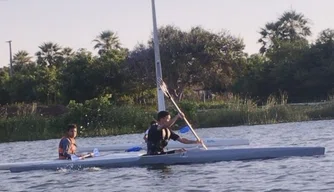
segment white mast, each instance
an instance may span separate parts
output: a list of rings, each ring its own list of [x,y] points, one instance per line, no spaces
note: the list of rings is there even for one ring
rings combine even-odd
[[[162,79],[162,74],[160,57],[159,42],[158,36],[158,32],[156,18],[155,4],[155,0],[151,0],[152,4],[152,8],[153,26],[153,32],[154,40],[153,38],[154,45],[155,61],[156,75],[156,79]],[[158,81],[157,82],[157,86],[158,104],[158,110],[161,111],[166,110],[164,96],[164,94],[160,88]]]

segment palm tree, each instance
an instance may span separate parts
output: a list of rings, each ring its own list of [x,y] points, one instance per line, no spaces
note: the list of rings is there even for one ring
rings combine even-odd
[[[57,43],[47,42],[38,47],[42,50],[40,51],[39,51],[35,54],[37,57],[37,63],[41,65],[47,65],[49,66],[56,65],[58,60],[62,57],[61,48]]]
[[[62,49],[61,53],[63,57],[68,58],[73,56],[74,54],[73,49],[69,47],[66,47]]]
[[[264,28],[261,28],[260,34],[262,37],[257,42],[262,43],[262,47],[260,49],[260,53],[264,53],[270,48],[279,47],[278,42],[284,40],[282,41],[287,41],[306,40],[306,38],[312,34],[309,26],[309,21],[304,15],[300,13],[296,13],[293,9],[292,11],[288,11],[284,12],[280,18],[275,22],[270,22],[266,24]]]
[[[281,24],[282,31],[283,33],[283,37],[292,40],[296,40],[305,38],[311,35],[312,34],[309,25],[308,27],[309,21],[304,15],[300,13],[296,13],[296,11],[291,11],[289,12],[284,12],[279,21]]]
[[[262,43],[262,47],[260,49],[260,53],[264,54],[267,50],[268,49],[274,45],[277,39],[280,39],[279,23],[277,21],[276,23],[270,22],[265,25],[265,28],[261,28],[261,31],[259,32],[261,35],[263,37],[258,40],[259,43]]]
[[[105,30],[107,31],[103,31],[92,41],[96,43],[94,47],[94,49],[98,49],[98,52],[100,55],[104,53],[113,49],[120,49],[121,47],[118,36],[113,32],[109,30]]]
[[[332,29],[326,29],[322,31],[321,31],[317,40],[317,43],[323,44],[328,43],[333,43],[334,41],[334,30]]]
[[[31,60],[32,58],[27,51],[23,50],[22,50],[18,51],[18,52],[14,54],[13,59],[13,61],[14,65],[23,65],[28,64],[32,62]]]

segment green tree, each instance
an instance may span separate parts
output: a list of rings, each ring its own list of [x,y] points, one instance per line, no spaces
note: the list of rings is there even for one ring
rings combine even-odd
[[[61,90],[64,103],[68,103],[70,100],[74,100],[78,102],[83,102],[94,97],[95,87],[96,86],[88,75],[91,71],[91,65],[93,65],[95,59],[92,55],[92,53],[82,49],[79,50],[69,62],[68,65],[64,66],[60,74],[60,79],[62,90]]]
[[[9,77],[8,68],[4,67],[5,68],[0,68],[0,105],[3,104],[10,103],[10,96],[8,90],[7,88],[6,90],[6,86],[9,80]]]
[[[37,64],[44,66],[60,65],[60,64],[62,57],[62,52],[61,54],[62,49],[58,44],[51,42],[46,42],[39,46],[40,51],[39,51],[35,54],[37,57]]]
[[[94,46],[94,49],[98,49],[98,54],[102,55],[103,54],[113,49],[120,49],[121,47],[121,45],[118,36],[113,32],[109,30],[104,30],[106,31],[103,31],[92,41],[96,43]]]
[[[13,59],[13,71],[17,72],[21,71],[21,70],[29,65],[33,65],[32,59],[33,57],[29,55],[29,53],[27,51],[21,50],[14,54]]]
[[[32,62],[32,56],[30,56],[28,52],[24,50],[22,50],[18,51],[18,52],[14,54],[13,59],[13,64],[16,65],[23,65],[28,64]]]
[[[164,79],[168,85],[173,96],[179,100],[183,98],[184,91],[186,87],[192,87],[196,86],[208,89],[224,90],[232,84],[232,80],[241,69],[245,60],[244,45],[241,39],[235,37],[223,31],[219,33],[212,33],[200,27],[194,27],[189,31],[182,31],[177,27],[168,25],[164,27],[159,28],[160,52],[161,57],[162,73]],[[150,39],[148,47],[139,44],[130,54],[128,61],[129,68],[134,72],[130,74],[138,79],[137,87],[141,85],[149,86],[150,89],[156,86],[155,81],[156,77],[155,72],[153,39]]]
[[[18,102],[25,102],[30,103],[36,101],[37,101],[36,88],[37,84],[35,72],[37,71],[36,67],[24,67],[19,71],[21,72],[14,73],[10,78],[5,85],[5,89],[8,91],[11,101],[11,103]]]
[[[60,84],[58,71],[56,67],[54,66],[47,67],[43,66],[37,66],[37,70],[35,71],[36,85],[36,89],[35,87],[37,100],[42,103],[49,104],[57,104],[59,101],[61,96],[60,89]]]
[[[332,29],[326,29],[322,31],[321,31],[318,38],[316,42],[321,44],[332,43],[333,43],[334,39],[334,30]]]
[[[287,11],[282,14],[278,19],[278,21],[274,22],[270,22],[266,24],[264,28],[261,28],[260,34],[262,37],[257,41],[263,45],[260,49],[260,53],[266,53],[268,49],[273,48],[278,48],[283,41],[282,40],[286,41],[305,40],[306,42],[306,38],[312,34],[309,25],[309,20],[302,14],[293,10],[291,11]]]
[[[245,55],[243,51],[244,45],[241,39],[235,37],[224,31],[217,33],[210,32],[200,27],[194,27],[188,32],[184,32],[177,28],[172,26],[167,26],[159,29],[160,39],[161,55],[163,74],[174,96],[180,100],[182,99],[185,88],[195,86],[207,89],[213,89],[216,91],[224,91],[232,83],[235,73],[240,66]],[[152,48],[153,48],[152,43],[150,43]]]

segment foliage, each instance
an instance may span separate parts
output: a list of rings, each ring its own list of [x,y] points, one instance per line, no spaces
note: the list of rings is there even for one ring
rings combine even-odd
[[[25,105],[15,105],[22,106],[17,115],[9,117],[0,116],[0,142],[31,140],[57,138],[61,137],[67,124],[70,123],[75,123],[79,125],[79,137],[92,136],[103,136],[130,133],[143,133],[147,127],[150,121],[154,119],[156,115],[156,111],[150,108],[138,106],[114,106],[110,101],[110,96],[106,96],[86,101],[83,103],[77,103],[73,101],[67,106],[68,110],[67,112],[53,116],[47,115],[38,110],[33,110]],[[183,101],[180,106],[190,121],[194,128],[199,127],[216,127],[276,123],[334,118],[334,106],[332,101],[310,107],[306,105],[295,106],[282,103],[281,99],[272,96],[267,99],[267,104],[258,107],[254,101],[237,97],[223,103],[212,102],[200,103]],[[178,121],[176,125],[177,129],[183,126],[184,122]],[[172,115],[176,115],[176,111],[171,109]]]
[[[229,93],[253,98],[258,103],[264,103],[267,97],[273,94],[277,96],[284,91],[289,97],[289,102],[317,101],[326,99],[334,90],[332,84],[334,69],[333,43],[334,33],[332,29],[326,29],[320,32],[318,39],[312,44],[307,41],[307,37],[312,34],[309,25],[309,19],[294,10],[284,12],[276,21],[267,23],[260,32],[261,37],[259,41],[263,46],[259,53],[248,56],[244,51],[245,46],[242,39],[231,34],[223,29],[218,32],[212,32],[196,25],[186,32],[175,26],[169,25],[159,28],[160,53],[163,78],[167,84],[170,92],[177,101],[187,100],[198,101],[212,100],[216,94]],[[7,67],[2,68],[0,74],[0,104],[20,102],[37,102],[45,104],[60,104],[67,105],[70,100],[81,102],[109,94],[113,95],[111,101],[116,105],[135,104],[152,106],[157,104],[154,88],[156,89],[153,40],[152,36],[146,45],[140,44],[130,51],[122,46],[117,34],[110,30],[104,30],[92,41],[99,54],[95,56],[91,52],[81,49],[74,51],[69,47],[63,46],[53,42],[45,42],[40,45],[35,62],[28,52],[21,50],[14,54],[13,77],[9,78]]]
[[[207,125],[206,120],[211,125],[222,125],[225,121],[231,124],[248,123],[279,122],[284,119],[290,122],[291,110],[288,106],[277,107],[274,100],[267,101],[268,98],[281,98],[279,103],[323,101],[334,93],[334,29],[325,29],[320,32],[315,42],[310,44],[307,39],[312,33],[309,19],[301,13],[291,10],[285,12],[274,21],[268,22],[259,32],[261,48],[257,54],[249,55],[245,53],[243,40],[224,29],[214,33],[197,25],[186,31],[171,25],[159,27],[159,34],[162,75],[172,95],[189,117],[192,122]],[[126,127],[130,130],[140,130],[147,127],[147,121],[153,118],[151,112],[157,108],[156,74],[153,43],[152,36],[146,44],[140,44],[131,51],[123,47],[116,33],[110,30],[104,30],[93,40],[97,55],[84,49],[77,50],[49,41],[41,44],[33,57],[25,49],[15,53],[13,59],[13,76],[9,77],[9,67],[0,68],[0,105],[14,105],[18,103],[37,103],[41,105],[68,105],[70,112],[56,118],[25,115],[9,119],[0,119],[7,135],[25,123],[31,125],[31,131],[41,131],[44,125],[51,134],[44,134],[45,139],[58,132],[49,126],[62,127],[67,122],[79,122],[83,127],[83,134],[103,135],[126,130],[120,127]],[[322,108],[315,112],[296,113],[294,120],[327,117],[331,117],[331,108]],[[263,105],[271,108],[265,109],[254,107]],[[214,109],[215,113],[210,116],[207,112]],[[170,103],[168,109],[174,109]],[[41,123],[38,125],[31,118]],[[121,118],[114,117],[121,114]],[[203,119],[207,115],[207,120]]]

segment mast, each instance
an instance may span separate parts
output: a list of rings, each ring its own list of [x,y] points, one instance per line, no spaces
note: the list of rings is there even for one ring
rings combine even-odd
[[[155,63],[156,75],[156,79],[162,79],[162,73],[160,57],[159,43],[158,34],[157,24],[156,19],[155,0],[151,0],[152,4],[152,9],[153,27],[153,39],[155,58]],[[164,94],[160,88],[158,81],[157,82],[157,86],[158,104],[158,111],[161,111],[166,110],[164,96]]]

